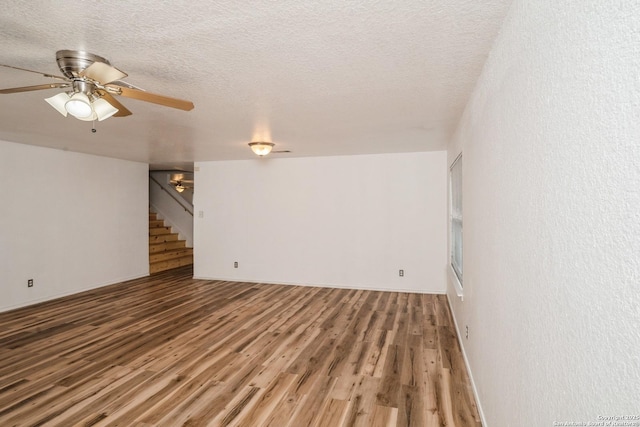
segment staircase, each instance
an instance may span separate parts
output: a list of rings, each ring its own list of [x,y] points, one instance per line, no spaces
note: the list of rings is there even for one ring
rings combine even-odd
[[[179,240],[178,234],[172,232],[170,226],[165,226],[164,221],[157,218],[157,213],[149,212],[149,252],[150,274],[175,268],[193,264],[193,249],[186,247],[184,240]]]

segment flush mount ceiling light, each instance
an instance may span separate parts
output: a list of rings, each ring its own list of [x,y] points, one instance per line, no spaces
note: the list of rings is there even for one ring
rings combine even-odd
[[[248,144],[251,148],[254,153],[259,156],[264,156],[270,153],[275,144],[270,142],[252,142]]]

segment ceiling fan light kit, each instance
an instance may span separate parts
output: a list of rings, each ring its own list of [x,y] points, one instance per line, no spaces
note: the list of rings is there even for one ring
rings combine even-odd
[[[81,120],[88,121],[96,120],[101,121],[112,116],[119,111],[104,99],[100,98],[91,101],[89,97],[82,93],[76,93],[72,95],[65,93],[61,93],[52,97],[44,99],[65,117],[69,114]]]
[[[252,142],[248,144],[254,153],[259,156],[262,157],[270,153],[272,150],[275,144],[270,142]]]
[[[58,66],[64,77],[2,64],[0,66],[40,74],[45,77],[57,79],[64,82],[5,89],[0,90],[0,94],[6,94],[56,88],[73,88],[68,92],[64,92],[45,99],[54,108],[65,117],[69,114],[80,120],[87,121],[97,120],[101,121],[113,116],[120,117],[131,115],[130,111],[114,98],[114,95],[127,97],[187,111],[194,108],[193,102],[147,92],[122,81],[127,74],[112,66],[106,58],[86,52],[70,50],[61,50],[55,53]]]
[[[80,119],[84,119],[88,118],[93,114],[93,110],[88,96],[82,92],[78,92],[70,96],[69,100],[66,101],[64,106],[67,112],[75,117]]]
[[[48,103],[64,116],[67,117],[68,113],[65,107],[66,102],[70,99],[69,95],[65,92],[53,96],[49,98],[45,98],[45,101]]]
[[[94,112],[100,122],[101,121],[112,116],[118,112],[119,110],[113,106],[103,98],[97,98],[92,104]]]
[[[183,172],[179,174],[175,174],[171,175],[169,182],[172,187],[178,192],[181,193],[187,190],[193,190],[194,186],[193,176],[190,180]]]

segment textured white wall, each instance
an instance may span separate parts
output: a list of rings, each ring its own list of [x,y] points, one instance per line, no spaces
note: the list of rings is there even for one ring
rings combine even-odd
[[[221,279],[378,289],[404,290],[441,293],[445,292],[446,238],[446,151],[425,153],[280,159],[272,158],[245,161],[205,162],[197,164],[195,201],[195,276]],[[399,277],[398,269],[405,269],[405,277]],[[239,269],[233,269],[234,260],[239,262]]]
[[[0,311],[10,309],[128,279],[148,275],[148,165],[141,163],[131,162],[0,141],[0,224]],[[34,278],[34,287],[27,288],[28,278]]]
[[[470,338],[464,344],[488,426],[552,426],[554,421],[597,422],[599,416],[640,414],[640,3],[636,1],[599,2],[542,0],[533,2],[515,0],[449,149],[449,162],[462,150],[464,158],[464,255],[465,291],[464,302],[457,298],[450,283],[448,290],[459,328],[469,325]]]

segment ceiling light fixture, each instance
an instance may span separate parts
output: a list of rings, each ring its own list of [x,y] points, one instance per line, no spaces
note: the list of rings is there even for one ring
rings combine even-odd
[[[69,114],[73,115],[74,117],[84,119],[89,117],[93,114],[93,110],[89,99],[87,95],[83,93],[74,93],[70,98],[65,104],[65,108]]]
[[[261,157],[266,155],[270,153],[275,144],[270,142],[252,142],[248,144],[251,148],[254,153]]]
[[[93,109],[97,117],[98,121],[101,121],[112,116],[118,112],[119,110],[112,105],[107,101],[102,98],[97,98],[99,99],[94,100],[92,104]]]
[[[183,186],[181,181],[178,181],[175,186],[176,191],[179,191],[177,192],[181,193],[187,188]]]
[[[51,97],[44,100],[55,108],[59,113],[66,117],[68,113],[65,107],[66,102],[70,99],[69,94],[63,92]]]
[[[110,117],[120,111],[107,101],[101,98],[94,98],[94,95],[89,96],[82,92],[77,92],[70,95],[67,93],[60,93],[44,100],[52,106],[65,117],[70,114],[81,120],[88,121],[96,120],[101,121]]]

